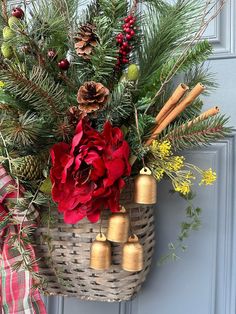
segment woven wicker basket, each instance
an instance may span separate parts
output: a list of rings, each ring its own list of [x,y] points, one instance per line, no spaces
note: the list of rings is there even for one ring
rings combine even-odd
[[[139,272],[127,272],[121,269],[122,251],[122,245],[118,244],[112,243],[112,265],[110,269],[106,271],[95,271],[89,267],[90,259],[90,247],[96,236],[99,232],[100,224],[92,224],[84,220],[75,225],[68,225],[64,223],[62,217],[58,215],[58,223],[56,228],[50,230],[50,234],[54,248],[52,255],[54,269],[60,270],[60,277],[69,283],[67,285],[59,283],[54,271],[52,269],[48,257],[48,245],[44,243],[43,236],[48,232],[47,228],[39,227],[36,236],[37,242],[36,253],[37,257],[41,257],[40,264],[40,272],[44,276],[48,283],[47,287],[43,292],[48,295],[59,295],[75,297],[86,300],[116,302],[129,300],[135,296],[140,289],[142,284],[145,280],[150,268],[154,247],[154,224],[153,211],[152,207],[144,206],[140,207],[136,205],[132,204],[132,185],[130,183],[122,195],[121,203],[130,211],[133,230],[140,240],[144,247],[144,269]],[[106,232],[107,220],[110,213],[106,212],[103,221],[103,232]]]

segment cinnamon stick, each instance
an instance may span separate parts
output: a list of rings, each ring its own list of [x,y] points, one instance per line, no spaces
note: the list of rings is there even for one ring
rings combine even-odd
[[[158,114],[155,119],[157,124],[160,124],[167,116],[173,108],[179,101],[183,96],[189,88],[188,86],[182,83],[176,89],[172,95],[165,104]]]
[[[211,117],[217,115],[220,111],[219,107],[216,106],[202,113],[196,118],[188,122],[187,126],[189,127],[190,126],[193,124],[197,123],[197,122],[205,120],[209,117]]]
[[[184,111],[189,104],[190,104],[204,91],[205,87],[200,83],[198,83],[182,101],[178,104],[162,122],[158,125],[157,125],[148,141],[144,144],[148,147],[157,136],[159,134],[175,119],[178,115]]]

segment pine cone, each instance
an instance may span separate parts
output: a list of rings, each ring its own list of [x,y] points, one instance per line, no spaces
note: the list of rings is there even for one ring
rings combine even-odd
[[[85,112],[80,110],[77,106],[73,106],[69,108],[68,115],[69,124],[74,126],[75,127],[76,127],[79,121],[84,118],[86,114]]]
[[[91,56],[90,56],[94,47],[97,45],[97,37],[94,32],[95,30],[95,26],[89,23],[85,24],[86,25],[81,26],[77,36],[76,35],[75,39],[77,42],[75,43],[75,47],[77,54],[86,60],[90,60]]]
[[[109,90],[100,83],[95,82],[93,81],[89,81],[91,82],[87,82],[83,85],[80,88],[77,95],[77,100],[79,104],[79,109],[84,112],[86,113],[90,113],[99,109],[102,109],[103,107],[106,103],[108,99],[109,94]]]
[[[46,154],[34,155],[30,155],[13,159],[12,163],[13,167],[12,172],[13,170],[13,174],[24,180],[36,180],[42,178],[43,174],[43,170],[45,169],[47,165],[48,153]]]

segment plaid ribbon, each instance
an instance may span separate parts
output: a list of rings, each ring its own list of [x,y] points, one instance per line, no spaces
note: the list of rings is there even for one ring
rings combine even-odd
[[[20,212],[16,209],[11,209],[5,205],[9,202],[12,201],[23,194],[23,189],[21,186],[19,192],[10,192],[6,190],[10,186],[16,186],[16,182],[8,175],[4,168],[0,164],[0,222],[4,221],[10,211],[14,219],[19,224],[5,224],[0,231],[0,272],[1,276],[0,281],[0,305],[4,314],[46,314],[46,309],[39,293],[38,289],[33,288],[33,280],[29,271],[22,269],[15,271],[11,268],[15,263],[21,259],[20,253],[8,244],[13,235],[18,234],[21,223],[24,226],[36,226],[34,221],[39,215],[32,205],[30,209],[33,219],[31,222],[25,218],[25,213]],[[33,247],[29,244],[26,249],[30,252],[31,259],[35,259],[35,255]],[[36,272],[38,271],[38,267],[35,263],[32,268]]]

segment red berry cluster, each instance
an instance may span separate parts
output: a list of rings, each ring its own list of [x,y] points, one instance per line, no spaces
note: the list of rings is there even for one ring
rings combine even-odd
[[[117,43],[120,48],[119,49],[119,54],[116,66],[116,70],[119,71],[122,65],[129,63],[129,55],[133,48],[130,44],[130,43],[133,39],[136,33],[135,32],[136,27],[135,26],[136,18],[132,15],[127,16],[129,17],[124,18],[124,24],[122,25],[123,31],[123,32],[117,35],[116,38]]]

